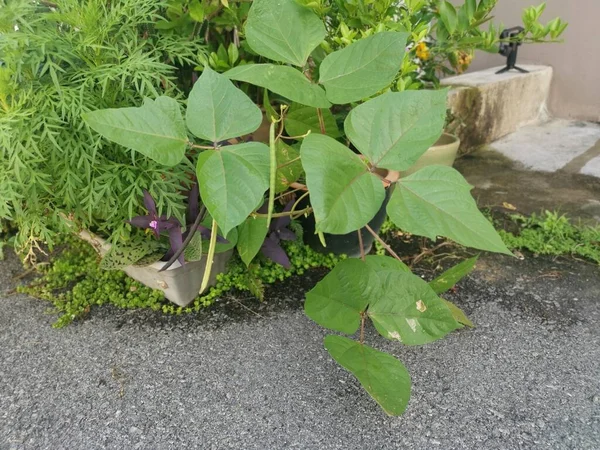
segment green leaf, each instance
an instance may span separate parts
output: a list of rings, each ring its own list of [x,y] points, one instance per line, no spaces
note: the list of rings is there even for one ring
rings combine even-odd
[[[121,243],[117,245],[113,245],[102,259],[100,263],[100,268],[104,270],[120,270],[130,265],[133,265],[146,256],[154,254],[160,249],[161,246],[158,240],[136,237],[131,242]]]
[[[306,295],[306,299],[304,307],[307,316],[323,327],[348,334],[353,334],[358,330],[361,320],[361,314],[366,308],[369,303],[373,301],[379,282],[376,273],[363,262],[356,259],[347,259],[338,263],[334,269],[310,291]]]
[[[146,99],[141,107],[135,107],[99,110],[82,114],[83,120],[93,129],[109,140],[140,153],[159,163],[170,167],[179,164],[184,157],[187,144],[187,134],[177,101],[168,97],[160,97],[155,101]]]
[[[186,117],[187,126],[194,135],[212,142],[219,142],[251,133],[259,127],[262,121],[262,114],[259,108],[240,90],[226,77],[215,72],[207,66],[193,88],[189,96]]]
[[[470,193],[471,187],[458,171],[452,168],[443,166],[428,166],[409,176],[398,181],[387,208],[389,217],[401,229],[410,233],[434,239],[438,236],[444,236],[466,246],[494,252],[512,255],[489,221],[480,212]]]
[[[248,267],[258,253],[266,237],[268,230],[266,217],[248,217],[238,228],[238,237],[237,250],[243,262],[247,265]]]
[[[299,70],[292,67],[272,64],[250,64],[236,67],[223,74],[230,79],[245,82],[265,88],[286,98],[304,105],[312,106],[316,108],[327,108],[331,107],[324,90],[319,86],[310,82]]]
[[[186,247],[184,251],[184,256],[185,260],[190,262],[194,261],[198,261],[202,259],[204,253],[203,248],[203,241],[202,237],[200,233],[196,232],[189,243]]]
[[[324,344],[330,355],[343,367],[354,375],[369,394],[389,416],[399,416],[404,412],[409,402],[411,390],[411,381],[409,373],[403,364],[391,355],[374,349],[365,345],[341,336],[330,335],[325,337]]]
[[[281,139],[276,142],[276,157],[278,168],[276,174],[275,192],[278,193],[282,192],[288,189],[290,184],[297,181],[304,172],[300,159],[298,159],[300,155],[299,151],[283,142]]]
[[[188,9],[189,13],[192,18],[193,19],[198,22],[203,22],[205,17],[205,13],[204,8],[200,0],[193,0],[189,5]]]
[[[301,159],[306,175],[306,182],[311,195],[310,199],[314,212],[316,224],[316,231],[334,234],[345,234],[362,228],[374,217],[384,201],[385,191],[382,182],[375,174],[370,172],[365,163],[349,149],[335,140],[327,136],[318,134],[312,134],[304,138],[301,149]]]
[[[468,327],[473,328],[476,326],[473,323],[460,308],[453,303],[448,301],[444,299],[441,299],[446,305],[449,309],[452,315],[457,322]]]
[[[407,265],[400,261],[394,258],[386,256],[374,255],[369,255],[365,257],[365,261],[370,268],[374,270],[383,281],[389,273],[404,272],[411,273],[410,269]]]
[[[312,51],[322,42],[326,35],[326,30],[321,20],[310,10],[301,6],[293,0],[254,0],[248,14],[245,29],[247,42],[253,51],[260,55],[272,60],[303,67]]]
[[[343,104],[361,100],[372,95],[385,88],[392,82],[400,69],[404,55],[408,34],[396,32],[382,32],[357,41],[344,49],[329,54],[324,60],[320,68],[320,81],[325,87],[329,101],[335,104]]]
[[[455,8],[449,1],[445,0],[441,0],[439,4],[439,9],[440,19],[444,25],[449,34],[452,35],[456,29],[458,24],[458,20],[457,13]]]
[[[321,132],[320,127],[317,109],[309,106],[305,106],[297,104],[293,104],[285,118],[285,129],[289,136],[304,136],[308,131],[319,134]],[[321,109],[326,133],[325,134],[333,138],[338,138],[342,136],[334,116],[329,109]]]
[[[269,183],[268,177],[270,164],[269,155],[269,148],[264,144],[256,142],[222,147],[218,150],[208,150],[200,154],[197,165],[197,174],[202,200],[210,214],[218,223],[225,236],[235,227],[242,223],[261,201]]]
[[[360,152],[367,157],[373,166],[402,171],[408,169],[436,142],[442,133],[446,117],[447,89],[442,90],[425,90],[388,93],[375,98],[353,109],[345,120],[345,130],[348,137]]]
[[[430,287],[438,294],[444,293],[456,285],[459,281],[473,270],[478,259],[478,257],[473,257],[458,264],[451,268],[429,283]]]
[[[477,0],[466,0],[465,5],[466,13],[469,20],[470,22],[474,17],[475,13],[477,10]]]
[[[380,334],[388,339],[397,340],[407,345],[422,345],[439,339],[459,327],[448,308],[426,282],[419,277],[410,273],[397,271],[393,273],[388,273],[385,279],[381,279],[382,284],[376,301],[369,305],[367,312]]]
[[[185,259],[187,261],[197,261],[202,259],[203,255],[207,254],[209,249],[210,243],[209,239],[202,239],[201,233],[197,231],[184,251]],[[238,239],[238,234],[237,229],[233,228],[228,234],[226,238],[227,242],[216,242],[215,254],[223,253],[230,250],[236,246]],[[210,228],[212,224],[212,218],[208,213],[206,218],[202,221],[202,225],[208,228]],[[223,235],[220,229],[216,229],[219,236]]]

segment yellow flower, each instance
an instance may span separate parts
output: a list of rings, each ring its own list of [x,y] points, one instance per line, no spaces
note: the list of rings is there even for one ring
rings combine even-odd
[[[429,49],[426,43],[424,42],[420,42],[416,47],[416,56],[423,61],[425,61],[429,59],[430,55]]]

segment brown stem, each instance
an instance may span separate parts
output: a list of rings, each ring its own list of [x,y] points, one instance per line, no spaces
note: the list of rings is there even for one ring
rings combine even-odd
[[[317,108],[317,113],[319,121],[320,130],[321,134],[326,134],[325,124],[324,121],[323,114],[321,108]]]
[[[364,226],[374,237],[395,259],[402,262],[402,260],[391,248],[368,224]]]
[[[306,191],[308,190],[306,185],[299,183],[295,182],[290,184],[290,187],[297,190],[301,190]]]
[[[360,256],[362,261],[365,261],[365,252],[362,234],[362,229],[357,230],[358,236],[360,251]]]
[[[361,316],[360,335],[360,344],[363,344],[364,342],[364,332],[366,317],[366,312],[361,312]]]

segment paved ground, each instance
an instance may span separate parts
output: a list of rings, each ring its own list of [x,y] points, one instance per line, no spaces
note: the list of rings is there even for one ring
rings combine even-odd
[[[526,127],[474,153],[460,158],[455,165],[475,188],[474,193],[480,205],[499,207],[506,201],[515,206],[520,213],[529,214],[545,209],[556,209],[592,224],[600,223],[600,124],[561,120],[554,120],[540,125]]]
[[[246,301],[249,312],[232,299],[199,316],[169,318],[146,311],[122,311],[106,307],[93,310],[90,319],[58,331],[49,327],[53,320],[44,303],[21,296],[0,297],[0,449],[259,449],[299,448],[308,449],[600,449],[600,281],[598,267],[582,263],[529,258],[523,261],[487,256],[451,299],[464,308],[479,327],[454,333],[445,340],[420,348],[408,348],[378,339],[370,332],[367,341],[398,356],[409,368],[415,385],[407,413],[398,419],[385,416],[351,376],[332,361],[322,347],[324,331],[301,314],[302,289],[295,278],[269,292],[269,300],[262,304]],[[11,277],[21,270],[13,259],[0,263],[0,291],[11,286]]]

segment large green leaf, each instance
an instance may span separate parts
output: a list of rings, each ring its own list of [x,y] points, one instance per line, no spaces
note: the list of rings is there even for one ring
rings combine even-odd
[[[142,154],[165,166],[174,166],[180,163],[184,156],[188,140],[185,127],[177,101],[168,97],[160,97],[154,101],[146,99],[141,107],[135,107],[99,110],[82,114],[82,118],[90,127],[108,139],[130,149],[137,151]]]
[[[348,334],[353,334],[358,330],[361,320],[361,314],[374,299],[373,295],[378,292],[379,280],[375,272],[361,260],[349,259],[338,263],[334,269],[310,291],[306,294],[305,311],[308,317],[323,327]]]
[[[269,185],[269,168],[270,164],[269,149],[265,144],[254,142],[223,147],[218,150],[208,150],[200,154],[197,165],[197,174],[202,200],[211,215],[217,222],[224,235],[228,235],[229,231],[243,222],[260,202]]]
[[[324,60],[320,68],[320,83],[325,86],[328,100],[336,104],[344,104],[360,100],[370,96],[385,88],[392,82],[399,71],[404,55],[408,34],[396,32],[382,32],[357,41],[344,49],[329,54]]]
[[[288,99],[301,104],[311,106],[317,108],[329,108],[331,105],[327,99],[324,90],[319,86],[310,82],[302,73],[301,71],[292,67],[272,64],[249,64],[236,67],[223,74],[230,79],[245,82],[265,88]]]
[[[248,267],[258,253],[266,237],[268,230],[266,217],[248,217],[238,228],[238,235],[237,250],[243,262],[247,265]]]
[[[404,412],[409,402],[411,390],[411,381],[409,373],[403,364],[391,355],[374,349],[365,345],[341,336],[330,335],[325,337],[324,344],[330,355],[343,367],[354,375],[369,394],[389,416],[399,416]]]
[[[368,158],[374,166],[401,171],[406,170],[411,167],[426,150],[436,142],[442,133],[446,116],[447,90],[432,90],[410,91],[395,93],[390,92],[375,98],[353,109],[347,117],[345,123],[346,134],[359,151]]]
[[[428,166],[409,176],[399,180],[387,208],[388,214],[392,221],[404,231],[434,239],[438,236],[447,237],[463,245],[480,249],[512,255],[490,223],[480,212],[470,193],[471,187],[458,171],[452,168],[443,166]]]
[[[313,50],[322,42],[326,35],[326,30],[321,20],[310,10],[300,5],[294,0],[254,0],[250,9],[246,23],[245,30],[247,42],[254,52],[269,59],[302,67],[306,64],[308,58]]]
[[[389,339],[397,340],[407,345],[420,345],[437,340],[460,326],[453,317],[449,309],[423,279],[411,273],[397,271],[393,273],[387,273],[381,284],[380,291],[376,301],[369,305],[367,313],[381,335]]]
[[[459,281],[473,270],[478,259],[478,257],[473,257],[462,262],[454,266],[429,283],[430,287],[438,294],[444,293],[456,285]]]
[[[306,180],[308,188],[311,193],[311,204],[314,210],[317,231],[325,232],[333,234],[345,234],[362,228],[373,218],[383,203],[385,192],[382,182],[375,174],[371,173],[365,163],[349,149],[335,140],[325,135],[312,134],[304,138],[301,149],[301,159],[306,175]]]
[[[365,257],[365,261],[369,267],[373,269],[381,279],[385,280],[388,274],[392,273],[401,272],[411,272],[410,268],[402,262],[394,258],[386,256],[376,255],[369,255]]]
[[[262,122],[262,114],[259,108],[240,90],[226,77],[215,72],[207,66],[195,84],[189,96],[186,117],[187,126],[194,135],[212,142],[218,142],[248,134],[256,130]]]
[[[300,154],[298,150],[286,144],[281,139],[276,142],[276,157],[278,168],[276,174],[275,192],[278,193],[282,192],[288,189],[290,184],[297,181],[304,171],[300,159],[298,159]]]
[[[289,136],[302,136],[310,132],[319,134],[321,131],[317,109],[313,107],[293,104],[285,117],[285,129]],[[325,132],[328,136],[335,138],[341,137],[342,134],[337,125],[335,118],[329,109],[324,109],[320,112],[322,113]]]

